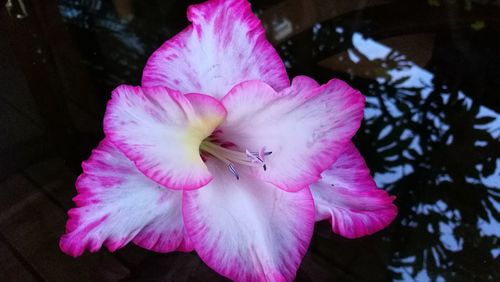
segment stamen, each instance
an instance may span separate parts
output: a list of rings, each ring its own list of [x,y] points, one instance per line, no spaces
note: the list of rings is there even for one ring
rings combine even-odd
[[[248,158],[249,157],[252,162],[257,163],[262,163],[265,161],[261,158],[260,158],[258,154],[252,153],[250,151],[246,150],[246,154]]]
[[[231,173],[235,176],[238,181],[240,177],[238,172],[232,163],[229,163],[228,168]]]
[[[265,147],[262,147],[259,151],[259,155],[260,159],[261,159],[263,160],[265,156]],[[265,171],[265,168],[264,169]]]
[[[240,165],[251,166],[255,167],[260,165],[266,172],[267,168],[265,161],[265,157],[273,153],[265,150],[265,147],[263,147],[257,152],[246,150],[243,152],[226,148],[214,142],[214,140],[206,139],[201,143],[200,147],[200,151],[207,153],[220,160],[224,162],[227,166],[229,171],[239,180],[240,176],[236,168],[236,164]]]
[[[262,164],[264,171],[268,170],[264,161],[264,158],[266,154],[267,153],[271,154],[273,152],[265,152],[265,147],[262,147],[259,151],[258,153],[248,151],[247,149],[246,151],[246,155],[250,158],[253,163],[258,163]]]

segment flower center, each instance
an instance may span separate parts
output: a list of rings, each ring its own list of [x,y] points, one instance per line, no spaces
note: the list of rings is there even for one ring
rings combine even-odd
[[[266,171],[265,157],[273,153],[265,150],[265,147],[262,147],[258,152],[254,151],[250,151],[246,148],[245,152],[230,149],[222,146],[213,140],[208,138],[203,140],[200,146],[200,151],[204,153],[208,154],[222,161],[226,164],[229,171],[239,180],[240,176],[234,164],[236,164],[254,167],[261,167]]]

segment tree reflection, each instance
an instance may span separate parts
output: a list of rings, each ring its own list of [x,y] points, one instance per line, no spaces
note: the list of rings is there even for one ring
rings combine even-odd
[[[449,76],[435,75],[417,66],[408,58],[393,49],[372,60],[358,49],[353,39],[360,35],[346,27],[339,27],[326,22],[317,25],[309,31],[297,36],[298,44],[292,39],[280,45],[282,54],[288,61],[290,69],[298,73],[306,71],[321,79],[329,78],[334,74],[343,78],[367,96],[365,121],[355,140],[361,150],[380,185],[398,197],[396,204],[399,208],[398,221],[387,234],[392,252],[390,268],[398,279],[437,280],[492,280],[499,276],[498,267],[498,239],[500,235],[499,213],[500,199],[500,176],[497,164],[500,159],[499,129],[500,123],[499,115],[474,99],[474,89],[463,93],[462,81],[451,81]],[[338,65],[343,59],[351,61],[345,69],[333,71],[317,65],[317,60],[340,53],[345,55],[336,56]],[[442,74],[453,70],[438,70],[442,67],[433,60],[428,64]],[[309,42],[305,44],[313,51],[305,54],[301,46],[309,35]],[[381,53],[389,47],[379,44],[382,50],[366,48]],[[361,39],[362,44],[374,44]],[[490,227],[483,228],[486,221]],[[316,58],[313,63],[307,61]]]

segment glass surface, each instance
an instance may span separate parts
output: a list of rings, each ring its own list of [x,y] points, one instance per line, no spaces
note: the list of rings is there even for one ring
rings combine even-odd
[[[366,96],[366,107],[364,121],[354,140],[370,168],[379,187],[396,196],[399,215],[390,227],[372,236],[351,240],[332,234],[329,224],[325,222],[317,224],[308,254],[297,277],[300,281],[304,272],[318,280],[349,277],[353,281],[367,280],[422,281],[500,281],[500,215],[500,3],[496,1],[457,0],[397,1],[378,0],[356,1],[297,0],[267,1],[252,1],[253,9],[263,21],[268,37],[284,60],[290,77],[301,74],[310,76],[323,83],[332,78],[343,79]],[[80,108],[100,120],[111,90],[121,83],[139,85],[142,69],[151,53],[188,24],[185,14],[188,1],[94,0],[59,0],[58,7],[66,28],[81,60],[75,67],[86,72],[95,92],[97,107]],[[76,154],[86,157],[100,136],[101,129],[98,123],[79,133],[87,139]]]

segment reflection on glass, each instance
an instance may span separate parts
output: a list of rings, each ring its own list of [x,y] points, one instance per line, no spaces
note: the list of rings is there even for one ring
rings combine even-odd
[[[331,46],[346,45],[319,62],[320,66],[341,73],[342,77],[358,87],[367,97],[367,106],[362,134],[358,135],[356,141],[364,150],[379,186],[398,196],[397,204],[400,210],[399,224],[394,226],[389,238],[393,252],[390,268],[398,279],[423,281],[430,280],[443,281],[460,277],[492,279],[493,273],[464,274],[470,271],[464,268],[468,260],[474,264],[493,265],[500,252],[495,246],[500,236],[499,209],[500,172],[499,161],[500,115],[488,106],[475,101],[474,89],[462,89],[459,82],[445,81],[442,69],[439,76],[412,61],[412,57],[398,50],[398,40],[392,40],[396,45],[392,47],[366,37],[358,32],[347,32],[341,27],[329,27],[323,23],[314,25],[311,31],[312,39],[320,52]],[[282,44],[283,53],[291,63],[295,61],[294,56],[287,52],[292,43]],[[433,40],[433,36],[421,37],[425,40]],[[320,75],[327,70],[315,69]],[[330,42],[322,39],[322,34],[328,37]],[[423,49],[421,53],[433,51]],[[447,66],[431,65],[436,68]]]

